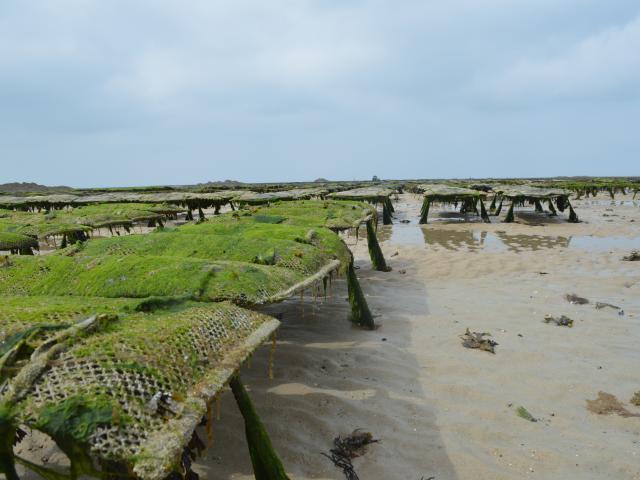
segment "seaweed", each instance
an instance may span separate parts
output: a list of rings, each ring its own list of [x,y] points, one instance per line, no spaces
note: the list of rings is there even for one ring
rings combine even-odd
[[[573,304],[584,305],[584,304],[588,304],[590,303],[588,299],[579,296],[575,294],[565,294],[564,298],[569,302]]]
[[[245,431],[251,459],[256,480],[288,480],[288,477],[280,460],[274,450],[268,435],[243,385],[240,380],[239,376],[234,376],[229,383],[237,404],[245,421]]]
[[[640,417],[640,414],[631,412],[625,408],[623,404],[613,395],[606,392],[600,391],[597,398],[594,400],[586,400],[587,404],[587,409],[593,413],[600,415],[606,415],[615,414],[619,416],[627,418],[630,417]]]
[[[368,306],[366,299],[356,276],[353,261],[349,263],[347,270],[347,276],[348,296],[351,307],[351,322],[369,329],[375,329],[375,324],[373,318]]]
[[[367,445],[379,442],[379,440],[373,438],[373,435],[369,432],[362,431],[356,428],[350,435],[336,437],[333,441],[333,447],[328,454],[323,453],[321,454],[331,460],[334,465],[342,470],[347,480],[358,480],[359,478],[352,463],[352,459],[356,458],[365,454]]]
[[[471,332],[467,327],[465,334],[460,336],[463,346],[470,349],[478,349],[489,352],[495,355],[495,347],[499,344],[491,339],[485,338],[486,336],[492,336],[488,333]]]
[[[537,422],[538,420],[534,417],[531,414],[525,407],[521,406],[517,408],[517,415],[522,418],[528,421],[533,422]]]
[[[380,271],[387,272],[391,270],[391,268],[387,266],[383,253],[378,242],[376,234],[374,229],[372,220],[368,220],[366,223],[368,245],[368,249],[373,267],[376,270]]]
[[[574,321],[568,317],[564,315],[563,315],[559,317],[554,317],[550,315],[545,315],[544,320],[545,323],[553,323],[558,326],[562,326],[571,328],[572,326],[573,328]]]
[[[122,310],[119,318],[97,324],[93,331],[84,331],[74,324],[43,345],[10,381],[9,395],[0,396],[0,412],[12,412],[0,417],[3,438],[15,436],[15,426],[23,423],[48,434],[72,461],[71,476],[85,473],[98,476],[94,469],[94,460],[111,467],[120,466],[145,478],[163,478],[180,463],[184,445],[181,439],[195,427],[206,411],[205,402],[210,402],[247,356],[273,333],[279,322],[269,317],[224,303],[205,305],[186,302],[148,314]],[[5,471],[10,470],[12,451],[0,448],[0,461]],[[29,316],[24,314],[24,324],[30,324]],[[39,389],[32,389],[32,382],[38,382]],[[157,398],[155,406],[148,400]],[[81,305],[82,297],[74,301]]]

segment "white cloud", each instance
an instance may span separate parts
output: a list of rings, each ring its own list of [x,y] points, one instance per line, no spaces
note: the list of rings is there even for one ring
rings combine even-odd
[[[640,16],[620,27],[609,28],[584,39],[558,55],[553,55],[545,59],[521,59],[496,75],[483,74],[474,79],[474,94],[488,94],[501,100],[530,102],[551,99],[608,96],[621,93],[628,97],[630,89],[638,93],[637,87],[640,82]]]
[[[521,158],[524,151],[546,163],[550,174],[572,156],[577,166],[619,147],[618,157],[635,163],[640,146],[632,121],[639,115],[638,32],[638,0],[560,0],[403,0],[161,0],[134,2],[127,0],[0,0],[0,158],[18,159],[2,171],[6,178],[22,179],[25,161],[47,182],[66,183],[73,171],[79,183],[144,183],[152,181],[141,173],[125,177],[135,162],[159,183],[202,180],[200,175],[257,180],[369,175],[460,175],[477,165],[486,174],[518,174],[513,158]],[[80,168],[88,157],[97,163],[93,169]],[[503,108],[518,103],[537,108]],[[180,160],[180,177],[175,177],[176,158]],[[580,102],[563,101],[578,96]]]
[[[199,3],[194,10],[185,11],[168,8],[163,14],[171,18],[173,29],[169,37],[152,29],[153,37],[125,52],[119,70],[105,81],[107,92],[155,104],[164,102],[169,103],[187,99],[191,95],[242,95],[243,90],[268,89],[295,89],[312,92],[343,82],[381,62],[384,57],[384,49],[371,34],[370,24],[365,26],[355,10],[346,8],[323,9],[316,6],[314,2],[296,2],[289,0],[282,0],[267,3],[248,1],[240,2],[234,6]]]

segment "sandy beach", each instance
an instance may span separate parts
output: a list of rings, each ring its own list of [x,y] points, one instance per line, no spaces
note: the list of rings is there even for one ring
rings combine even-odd
[[[604,196],[572,201],[582,221],[579,225],[523,210],[514,224],[457,222],[452,214],[435,214],[429,226],[418,226],[419,198],[406,193],[397,199],[395,225],[380,228],[383,250],[393,271],[386,273],[371,270],[364,241],[346,237],[355,254],[362,285],[380,328],[367,332],[350,326],[344,281],[336,281],[330,298],[315,300],[309,296],[270,307],[267,311],[282,317],[272,381],[267,374],[270,346],[264,346],[241,374],[292,479],[341,479],[345,475],[320,453],[330,450],[333,438],[362,427],[380,440],[353,462],[360,479],[564,479],[640,479],[640,418],[593,414],[587,408],[587,400],[595,400],[601,391],[615,395],[632,414],[640,411],[628,401],[639,388],[640,278],[639,263],[621,261],[621,257],[640,244],[640,202],[617,196],[615,202]],[[241,418],[228,391],[222,397],[220,419],[215,425],[215,441],[195,468],[206,479],[252,479]],[[467,330],[490,333],[498,345],[495,354],[463,347],[459,337]],[[546,314],[574,319],[573,329],[543,322]],[[587,305],[570,304],[563,296],[571,292],[591,300]],[[527,421],[516,414],[519,406],[525,407],[538,422]],[[625,314],[611,308],[595,309],[596,301],[619,305]]]

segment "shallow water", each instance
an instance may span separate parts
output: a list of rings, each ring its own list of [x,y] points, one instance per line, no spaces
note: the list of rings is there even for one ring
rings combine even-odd
[[[640,200],[581,200],[577,201],[574,201],[575,205],[573,206],[616,206],[635,207],[640,206]]]
[[[563,236],[541,235],[510,234],[505,231],[499,231],[493,232],[472,230],[462,231],[458,230],[434,229],[427,226],[421,226],[409,224],[400,224],[391,226],[388,231],[380,231],[381,241],[389,240],[393,243],[404,245],[425,245],[430,248],[453,250],[483,251],[498,252],[509,251],[514,252],[561,248],[576,250],[603,251],[616,250],[627,250],[640,248],[640,236],[632,237],[613,236],[609,237],[603,237],[588,235]]]

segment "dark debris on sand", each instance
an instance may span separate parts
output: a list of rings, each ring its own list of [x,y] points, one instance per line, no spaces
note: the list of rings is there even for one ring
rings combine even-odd
[[[467,348],[474,349],[478,349],[489,352],[495,354],[495,347],[498,343],[488,338],[483,337],[492,336],[488,333],[484,332],[472,332],[467,328],[465,334],[460,336],[462,340],[462,345]]]
[[[367,445],[379,442],[379,440],[373,438],[372,433],[356,429],[351,434],[344,437],[340,436],[336,437],[333,442],[334,448],[330,450],[329,454],[321,453],[332,461],[334,465],[342,470],[347,480],[360,480],[353,467],[352,460],[365,454]]]
[[[545,323],[553,323],[558,326],[562,326],[572,328],[574,321],[570,318],[562,314],[560,317],[554,317],[551,315],[545,315],[544,320]]]
[[[611,303],[600,302],[596,302],[596,310],[601,310],[604,308],[611,308],[620,312],[623,310],[618,306]]]
[[[630,254],[622,258],[623,261],[640,261],[640,251],[636,250],[632,250]]]
[[[575,294],[565,294],[564,298],[569,302],[573,304],[577,304],[581,305],[588,304],[589,300],[583,297],[581,297]]]
[[[615,414],[624,417],[640,417],[640,414],[631,412],[625,408],[623,404],[612,394],[601,391],[598,394],[598,398],[594,400],[587,400],[587,409],[593,413],[600,415],[606,415]]]

